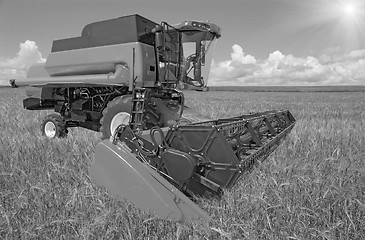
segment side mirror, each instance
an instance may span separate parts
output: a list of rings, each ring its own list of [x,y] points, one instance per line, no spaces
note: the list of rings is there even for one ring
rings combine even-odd
[[[152,31],[155,35],[155,42],[156,48],[160,49],[164,47],[164,42],[163,27],[161,25],[157,25]]]
[[[17,88],[18,87],[15,82],[15,79],[11,79],[9,80],[9,84],[10,84],[12,88]]]
[[[205,66],[205,45],[203,44],[201,44],[200,52],[201,60],[201,65],[204,66]]]

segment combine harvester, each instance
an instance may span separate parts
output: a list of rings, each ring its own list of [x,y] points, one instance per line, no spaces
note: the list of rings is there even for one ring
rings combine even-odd
[[[258,161],[263,161],[280,143],[294,126],[295,120],[289,111],[270,111],[214,120],[202,116],[190,108],[184,106],[184,95],[179,89],[192,89],[205,91],[212,55],[210,51],[221,34],[220,27],[210,22],[187,21],[173,26],[165,22],[158,24],[138,15],[124,17],[88,24],[84,28],[80,37],[57,40],[53,41],[52,50],[45,63],[32,66],[29,70],[25,81],[16,81],[17,85],[31,85],[26,91],[28,96],[23,102],[25,109],[33,110],[54,109],[56,113],[48,115],[42,123],[42,133],[49,138],[66,137],[68,127],[82,127],[101,132],[103,141],[97,144],[93,163],[90,168],[90,175],[98,185],[106,187],[112,194],[125,199],[140,208],[155,212],[159,217],[189,223],[193,218],[211,219],[208,215],[194,203],[194,198],[198,196],[209,197],[222,195],[223,190],[235,186],[243,172],[247,171]]]

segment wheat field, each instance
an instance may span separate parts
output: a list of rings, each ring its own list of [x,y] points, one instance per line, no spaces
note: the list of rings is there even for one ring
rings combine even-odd
[[[93,153],[99,134],[88,130],[77,128],[70,130],[67,138],[50,140],[40,135],[40,124],[47,111],[28,111],[22,108],[22,101],[25,96],[24,89],[0,88],[0,239],[304,239],[365,239],[365,107],[364,92],[186,92],[186,105],[193,107],[209,117],[214,118],[234,116],[250,112],[278,109],[289,109],[297,120],[296,125],[287,138],[271,156],[249,173],[245,173],[237,186],[226,192],[222,199],[201,199],[197,204],[214,218],[211,223],[198,221],[186,225],[166,220],[155,219],[153,214],[144,212],[120,199],[113,199],[106,190],[95,185],[88,175],[88,168],[93,159]]]

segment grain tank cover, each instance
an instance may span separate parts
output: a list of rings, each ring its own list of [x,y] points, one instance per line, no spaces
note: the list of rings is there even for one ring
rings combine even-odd
[[[137,42],[153,45],[153,35],[151,32],[154,27],[158,24],[139,15],[136,14],[128,16],[102,21],[92,23],[87,25],[83,28],[81,36],[72,38],[62,39],[53,41],[52,52],[59,52],[63,51],[87,48],[126,43]]]

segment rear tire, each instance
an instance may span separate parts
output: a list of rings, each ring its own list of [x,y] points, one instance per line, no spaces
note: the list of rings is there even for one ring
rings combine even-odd
[[[132,96],[129,95],[117,97],[108,103],[106,108],[102,112],[103,116],[100,120],[101,126],[99,131],[102,133],[101,139],[109,139],[114,132],[117,127],[122,124],[128,125],[131,115],[130,116],[131,110],[131,104]]]
[[[62,117],[60,115],[56,114],[50,114],[45,117],[41,125],[41,127],[42,135],[47,137],[51,139],[56,138],[62,138],[67,136],[68,131],[66,127]]]

